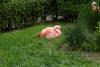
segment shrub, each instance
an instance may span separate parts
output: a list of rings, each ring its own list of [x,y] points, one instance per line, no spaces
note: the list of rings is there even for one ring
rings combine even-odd
[[[90,0],[79,0],[81,1],[75,0],[65,0],[65,11],[63,13],[65,12],[65,18],[70,21],[72,21],[76,19],[78,19],[78,17],[80,10],[80,6],[83,4],[88,4]]]
[[[86,42],[82,45],[82,49],[86,50],[87,51],[99,51],[100,50],[99,43],[99,36],[100,38],[98,31],[97,32],[98,23],[99,19],[100,21],[100,12],[96,11],[98,12],[93,12],[93,9],[92,11],[91,6],[87,5],[85,6],[87,7],[83,7],[79,14],[78,23],[80,24],[80,28],[84,29],[84,34],[86,38],[87,42]],[[95,32],[96,32],[96,33],[95,34]]]
[[[87,4],[83,5],[81,8],[83,9],[80,9],[79,17],[78,18],[78,22],[82,24],[86,27],[87,27],[88,30],[93,33],[94,32],[96,31],[96,27],[98,26],[98,22],[100,18],[100,12],[96,11],[96,12],[93,11],[91,7],[91,4],[89,4],[85,5]]]
[[[94,33],[90,33],[88,30],[87,33],[85,31],[85,36],[87,40],[85,40],[87,41],[83,43],[81,48],[85,51],[97,51],[98,47],[98,45],[96,43],[96,35],[95,37]]]
[[[42,9],[42,3],[44,3],[40,0],[38,1],[28,0],[12,0],[7,3],[4,3],[0,4],[0,30],[3,31],[10,31],[16,28],[21,28],[29,26],[33,24],[36,17],[40,15],[41,14],[39,14]]]
[[[86,2],[81,0],[80,1],[74,0],[67,1],[63,0],[1,0],[0,3],[0,20],[1,26],[0,24],[1,28],[0,26],[1,31],[9,30],[7,31],[12,30],[17,28],[21,28],[25,27],[30,26],[35,23],[33,22],[38,19],[37,18],[41,16],[43,19],[44,20],[46,16],[46,15],[50,14],[52,15],[56,15],[56,19],[55,17],[56,20],[57,16],[60,16],[58,15],[62,16],[64,15],[67,20],[70,19],[72,20],[77,19],[79,11],[79,6],[83,3],[85,3],[89,1],[90,0],[86,0]]]
[[[96,42],[95,40],[97,47],[97,51],[100,51],[100,22],[98,22],[98,26],[96,31],[95,32]]]
[[[69,43],[69,45],[73,51],[74,50],[81,48],[81,46],[86,40],[85,36],[84,35],[81,30],[82,29],[80,29],[77,27],[75,28],[69,32],[67,39]]]
[[[69,43],[69,45],[72,49],[73,50],[78,49],[79,50],[80,49],[88,51],[95,51],[99,49],[99,46],[98,48],[99,45],[98,46],[99,43],[99,34],[98,36],[94,36],[98,34],[93,33],[96,31],[96,27],[98,27],[98,24],[97,24],[99,20],[100,16],[99,18],[99,12],[93,12],[91,8],[91,6],[87,5],[89,4],[85,5],[87,4],[83,5],[81,10],[79,14],[79,16],[77,22],[78,22],[73,30],[69,31],[71,32],[69,33],[67,38],[66,38]]]

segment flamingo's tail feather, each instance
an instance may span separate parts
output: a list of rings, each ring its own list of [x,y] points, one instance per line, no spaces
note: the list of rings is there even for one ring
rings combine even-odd
[[[37,36],[40,37],[41,37],[41,33],[38,33]]]

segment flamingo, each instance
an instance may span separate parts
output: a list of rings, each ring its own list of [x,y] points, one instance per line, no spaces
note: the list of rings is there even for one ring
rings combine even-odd
[[[99,7],[97,3],[98,2],[93,1],[91,5],[92,5],[92,10],[95,11],[100,11]]]
[[[57,25],[53,27],[47,27],[44,29],[39,33],[39,36],[47,39],[52,39],[57,38],[61,36],[62,32],[60,31],[61,27],[60,25]]]
[[[47,27],[40,32],[39,35],[40,37],[48,39],[49,40],[48,44],[49,42],[49,48],[50,46],[49,53],[51,57],[51,52],[52,52],[51,48],[53,47],[52,42],[52,40],[61,36],[62,32],[60,31],[61,27],[60,25],[56,25],[53,27]]]

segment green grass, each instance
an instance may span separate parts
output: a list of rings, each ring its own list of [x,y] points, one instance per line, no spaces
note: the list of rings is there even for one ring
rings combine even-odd
[[[61,38],[55,39],[50,41],[45,39],[40,39],[42,38],[37,37],[37,33],[41,31],[44,28],[48,26],[52,26],[55,24],[40,24],[29,28],[21,30],[17,30],[9,33],[0,34],[0,67],[100,67],[100,64],[98,64],[95,62],[88,60],[84,57],[82,57],[80,53],[76,52],[67,51],[63,51],[59,49],[58,48],[59,45],[61,45],[65,35],[64,36],[64,31],[67,30],[69,30],[69,27],[73,25],[69,24],[61,24],[62,28],[62,30],[63,34],[62,34]],[[50,55],[49,53],[49,49],[50,49],[49,45],[53,45],[52,47],[52,51]]]

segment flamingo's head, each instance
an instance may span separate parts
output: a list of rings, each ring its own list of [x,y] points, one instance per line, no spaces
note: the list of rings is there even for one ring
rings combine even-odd
[[[55,27],[54,25],[54,29],[59,29],[60,31],[61,27],[60,25],[56,25]]]

